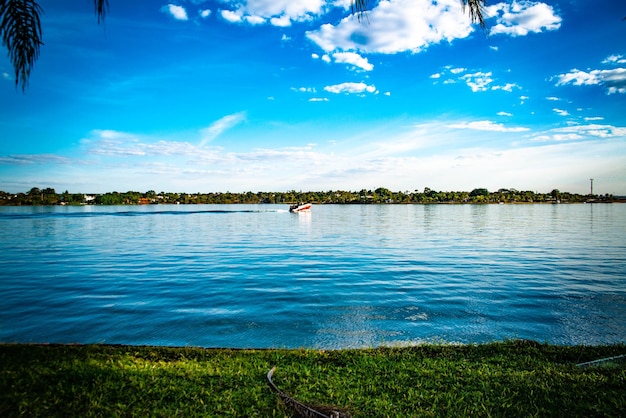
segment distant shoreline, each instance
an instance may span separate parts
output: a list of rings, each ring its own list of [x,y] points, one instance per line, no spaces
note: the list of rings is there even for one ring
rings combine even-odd
[[[161,204],[280,204],[287,205],[300,202],[312,203],[316,205],[325,204],[537,204],[600,203],[626,203],[626,196],[568,193],[555,189],[548,193],[542,193],[530,191],[519,191],[515,189],[501,189],[491,192],[484,188],[473,189],[472,191],[437,191],[426,188],[422,191],[403,191],[394,192],[385,188],[355,191],[298,192],[294,190],[285,192],[251,192],[239,193],[221,192],[199,193],[179,193],[147,191],[109,192],[102,194],[72,194],[67,191],[58,194],[53,188],[40,189],[36,187],[25,193],[8,193],[0,190],[0,206],[39,206],[62,205],[138,205]]]

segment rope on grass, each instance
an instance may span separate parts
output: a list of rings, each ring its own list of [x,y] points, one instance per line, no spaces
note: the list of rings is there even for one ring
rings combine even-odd
[[[586,367],[598,365],[609,362],[617,360],[621,360],[626,359],[626,355],[620,355],[616,356],[610,357],[577,364],[578,367]]]
[[[268,383],[271,388],[279,397],[286,406],[291,409],[303,418],[350,418],[350,414],[345,412],[336,410],[331,407],[316,407],[314,408],[302,403],[291,397],[282,391],[273,383],[272,378],[274,372],[277,366],[274,366],[267,374]]]

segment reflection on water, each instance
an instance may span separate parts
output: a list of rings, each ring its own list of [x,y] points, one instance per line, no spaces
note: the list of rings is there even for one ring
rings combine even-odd
[[[280,205],[205,205],[193,206],[0,208],[0,227],[5,232],[0,239],[0,294],[0,341],[152,344],[221,347],[301,347],[340,348],[414,343],[425,341],[478,342],[518,337],[561,344],[593,344],[626,341],[626,205],[376,205],[314,206],[311,213],[292,214]]]

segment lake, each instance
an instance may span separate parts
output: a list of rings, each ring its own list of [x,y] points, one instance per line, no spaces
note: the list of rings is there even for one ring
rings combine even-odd
[[[246,348],[308,348],[331,349],[415,344],[425,342],[478,343],[519,337],[557,344],[600,344],[626,341],[626,204],[521,204],[517,205],[314,205],[311,213],[291,214],[284,205],[187,205],[40,207],[0,207],[0,342],[91,343]]]

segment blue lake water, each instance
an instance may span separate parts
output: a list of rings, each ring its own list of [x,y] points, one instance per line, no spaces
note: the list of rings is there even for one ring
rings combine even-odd
[[[281,205],[188,205],[45,207],[0,207],[0,342],[101,343],[250,348],[348,348],[428,342],[474,343],[522,337],[558,344],[600,344],[626,341],[626,204],[579,204],[559,205],[316,205],[311,213],[291,214]]]

